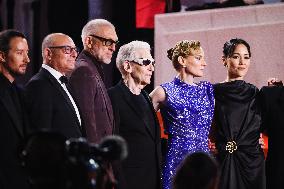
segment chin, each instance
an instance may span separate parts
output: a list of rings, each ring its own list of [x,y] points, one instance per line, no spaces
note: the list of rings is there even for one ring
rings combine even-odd
[[[75,66],[75,61],[73,64],[69,64],[69,66],[70,68],[74,68]]]
[[[111,59],[106,59],[102,62],[105,64],[110,64],[111,63]]]
[[[75,69],[75,65],[74,67],[70,67],[65,70],[65,74],[67,72],[70,72]]]
[[[18,71],[13,73],[14,76],[21,76],[25,74],[26,72],[26,70],[18,70]]]
[[[247,73],[247,72],[243,73],[239,73],[238,76],[241,77],[245,77]]]
[[[141,82],[141,85],[147,86],[146,85],[150,84],[150,81],[143,81],[145,82]]]
[[[26,70],[27,69],[22,69],[21,71],[20,69],[18,73],[21,74],[25,74]]]
[[[204,74],[202,73],[201,74],[197,74],[193,77],[203,77]]]

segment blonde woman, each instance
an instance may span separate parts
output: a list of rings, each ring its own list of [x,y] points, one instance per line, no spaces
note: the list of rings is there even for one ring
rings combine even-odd
[[[199,41],[192,41],[184,40],[179,42],[172,48],[168,50],[168,57],[172,62],[173,66],[178,74],[171,82],[160,85],[150,94],[154,107],[156,111],[160,109],[165,125],[165,130],[169,136],[164,168],[162,173],[163,183],[163,188],[166,189],[172,188],[172,179],[178,166],[187,154],[200,151],[205,152],[209,152],[208,145],[208,136],[213,115],[214,107],[213,87],[210,83],[204,81],[197,83],[194,82],[194,77],[203,77],[203,71],[207,65],[204,59],[204,52]]]

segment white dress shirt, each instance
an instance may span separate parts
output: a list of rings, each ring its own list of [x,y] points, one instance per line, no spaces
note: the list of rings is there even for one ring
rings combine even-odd
[[[64,82],[63,84],[59,79],[59,78],[64,75],[62,74],[56,70],[49,66],[45,64],[42,64],[42,68],[46,69],[51,74],[57,81],[62,87],[68,96],[72,104],[74,109],[75,109],[76,115],[79,121],[81,127],[81,119],[79,111],[77,106],[73,98],[69,92]]]

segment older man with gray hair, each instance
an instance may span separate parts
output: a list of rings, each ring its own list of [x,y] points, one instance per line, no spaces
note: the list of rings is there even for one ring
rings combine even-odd
[[[115,132],[123,137],[127,141],[128,147],[128,158],[122,163],[121,168],[115,167],[115,173],[118,179],[118,189],[160,189],[160,165],[161,161],[160,130],[157,118],[148,94],[143,89],[146,85],[150,84],[152,74],[154,70],[154,61],[150,52],[151,49],[148,43],[141,41],[133,41],[123,46],[119,49],[116,61],[117,67],[122,75],[122,80],[115,86],[108,91],[113,106],[116,125],[116,129]]]
[[[82,111],[82,117],[86,130],[86,134],[88,141],[97,143],[105,136],[112,134],[114,126],[113,112],[110,100],[107,94],[107,91],[104,83],[105,77],[103,69],[103,64],[109,64],[111,60],[114,51],[115,51],[118,38],[114,26],[109,21],[102,19],[95,19],[90,21],[83,27],[81,36],[84,48],[82,52],[79,55],[76,61],[76,67],[71,75],[69,84]]]

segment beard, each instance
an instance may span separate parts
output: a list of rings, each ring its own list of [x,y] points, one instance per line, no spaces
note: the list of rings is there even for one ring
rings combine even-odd
[[[14,77],[21,76],[25,74],[26,70],[26,69],[22,72],[21,73],[20,68],[21,66],[18,67],[18,69],[15,69],[10,66],[7,62],[4,62],[3,65],[4,67],[11,76]]]

